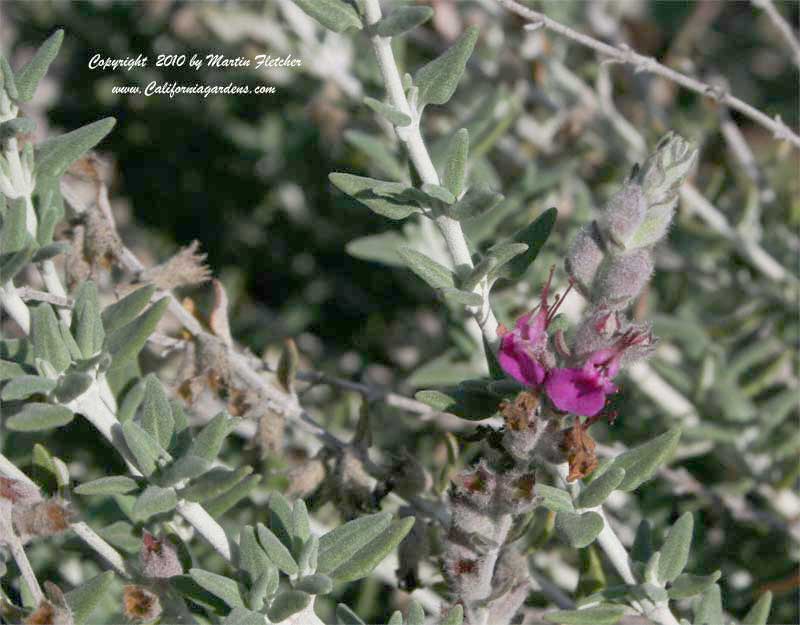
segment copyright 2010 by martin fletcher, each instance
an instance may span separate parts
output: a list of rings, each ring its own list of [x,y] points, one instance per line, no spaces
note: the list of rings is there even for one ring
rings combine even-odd
[[[272,69],[297,69],[303,66],[302,60],[291,56],[275,56],[268,54],[259,54],[251,57],[241,56],[231,57],[214,53],[205,55],[195,54],[158,54],[154,58],[143,55],[115,58],[95,54],[90,57],[88,64],[89,69],[106,72],[131,72],[153,68],[166,71],[175,68],[186,68],[198,71],[204,68],[216,70],[239,70],[268,71]],[[241,83],[220,81],[212,84],[199,81],[191,82],[181,82],[166,80],[150,80],[112,86],[112,93],[119,95],[165,96],[172,98],[182,95],[188,95],[205,98],[214,95],[273,95],[277,93],[276,86],[265,84],[253,85]]]

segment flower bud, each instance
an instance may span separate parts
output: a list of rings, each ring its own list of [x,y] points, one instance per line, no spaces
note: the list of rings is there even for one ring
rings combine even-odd
[[[644,220],[647,209],[647,202],[641,187],[635,184],[627,184],[614,195],[600,214],[597,223],[600,231],[606,240],[611,242],[624,249],[626,248],[631,237],[638,229]]]
[[[290,469],[287,475],[288,484],[286,495],[291,498],[305,498],[314,493],[324,480],[326,476],[326,467],[324,462],[320,457],[314,457]]]
[[[126,585],[123,590],[123,613],[130,620],[138,622],[149,622],[158,618],[162,612],[162,607],[158,596],[154,593],[141,586],[133,585]]]
[[[24,505],[33,503],[43,500],[38,489],[34,485],[18,480],[0,477],[0,499],[4,499],[8,500],[13,504],[19,504]]]
[[[419,579],[418,572],[420,563],[431,555],[430,529],[429,525],[424,519],[418,518],[411,530],[398,547],[398,558],[399,566],[397,572],[397,576],[401,589],[407,592],[411,592],[419,586]],[[406,512],[412,512],[409,508]]]
[[[573,240],[565,261],[566,270],[574,282],[576,287],[584,296],[588,296],[596,273],[604,258],[604,245],[597,224],[594,222],[581,228]]]
[[[22,506],[15,506],[12,512],[13,525],[16,532],[23,544],[27,543],[32,537],[44,537],[58,534],[68,529],[71,522],[75,515],[67,502],[58,498],[53,498]]]
[[[348,448],[342,452],[328,481],[328,494],[337,504],[346,517],[355,517],[357,513],[370,510],[373,505],[373,493],[376,481],[367,471],[359,454]]]
[[[51,582],[46,581],[43,585],[45,598],[42,598],[36,610],[29,615],[24,621],[25,625],[73,625],[74,621],[72,613],[70,608],[61,589]]]
[[[673,203],[677,198],[678,190],[694,164],[698,152],[690,143],[675,133],[669,132],[659,142],[654,153],[649,156],[634,178],[641,186],[647,201],[648,207]]]
[[[151,533],[144,531],[142,545],[140,552],[140,563],[143,575],[148,578],[170,578],[184,573],[175,546],[166,539],[157,539]]]
[[[575,331],[571,345],[571,360],[577,363],[583,363],[590,354],[610,347],[618,334],[624,330],[627,323],[620,313],[601,309],[595,309],[587,314]]]
[[[494,496],[497,480],[497,476],[483,460],[471,470],[465,470],[458,474],[453,482],[453,497],[464,501],[478,510],[486,511]]]
[[[497,500],[503,512],[514,515],[523,514],[533,509],[537,502],[534,490],[536,481],[534,472],[510,472],[501,476],[498,481]]]
[[[492,572],[491,567],[485,566],[481,556],[466,546],[455,542],[449,542],[443,556],[443,575],[451,592],[463,600],[479,600],[484,598],[484,588],[490,585]]]
[[[433,481],[430,475],[416,457],[411,454],[405,449],[403,449],[399,458],[392,464],[390,480],[394,491],[403,497],[408,499],[428,490],[432,487]]]
[[[625,254],[610,256],[602,265],[593,286],[591,300],[610,310],[620,310],[625,308],[633,298],[637,296],[649,280],[653,270],[653,262],[651,252],[646,249],[638,249]]]
[[[528,391],[523,391],[517,395],[513,403],[505,403],[501,405],[501,410],[505,424],[502,442],[502,447],[517,460],[524,462],[529,460],[530,453],[536,446],[539,439],[539,421],[541,404],[539,396],[535,393]]]

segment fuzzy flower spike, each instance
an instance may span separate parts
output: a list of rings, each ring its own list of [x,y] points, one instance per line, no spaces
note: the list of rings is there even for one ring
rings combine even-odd
[[[619,371],[622,358],[628,349],[635,346],[643,346],[653,341],[649,333],[636,328],[628,331],[611,347],[597,350],[588,356],[583,366],[574,368],[557,368],[552,370],[546,379],[545,390],[552,403],[560,410],[582,416],[592,417],[598,414],[605,406],[607,396],[616,392],[618,387],[612,381]]]
[[[548,279],[542,289],[539,305],[530,312],[520,317],[516,322],[514,330],[510,331],[503,326],[497,331],[501,338],[501,344],[498,355],[498,361],[502,369],[514,379],[524,384],[535,387],[541,386],[545,381],[548,371],[555,366],[555,358],[548,345],[547,328],[554,318],[564,298],[572,286],[572,282],[561,297],[556,294],[554,305],[549,304],[549,292],[555,267],[552,267]]]

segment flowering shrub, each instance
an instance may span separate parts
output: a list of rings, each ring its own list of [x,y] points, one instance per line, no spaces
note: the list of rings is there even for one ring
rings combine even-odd
[[[356,141],[391,173],[380,179],[349,172],[329,173],[335,191],[388,220],[405,221],[401,235],[353,241],[361,257],[405,266],[431,288],[471,359],[468,374],[448,361],[449,378],[418,376],[415,400],[307,370],[294,341],[287,339],[274,366],[236,343],[231,328],[227,290],[206,265],[195,242],[158,266],[145,267],[117,230],[102,161],[91,152],[115,127],[111,117],[34,144],[35,123],[21,114],[56,57],[65,33],[57,30],[21,68],[0,63],[0,304],[5,315],[0,353],[4,440],[0,463],[0,545],[8,556],[1,568],[0,615],[5,622],[77,625],[100,622],[261,624],[364,623],[347,589],[360,580],[381,579],[412,594],[403,609],[390,614],[391,625],[502,625],[530,620],[579,625],[631,622],[638,617],[664,625],[733,623],[723,607],[720,570],[709,573],[692,556],[695,516],[691,510],[652,519],[636,512],[627,519],[639,524],[631,537],[612,503],[649,491],[653,478],[670,476],[688,416],[672,413],[671,427],[651,426],[636,446],[599,445],[589,428],[616,420],[627,377],[635,378],[659,347],[657,326],[639,305],[656,271],[658,250],[676,219],[676,209],[699,160],[697,146],[674,132],[665,133],[595,214],[575,231],[557,265],[545,258],[558,210],[543,210],[504,241],[470,235],[481,221],[509,210],[479,147],[496,115],[493,103],[484,119],[452,126],[436,144],[423,138],[429,107],[448,105],[470,63],[481,29],[468,26],[446,50],[411,73],[400,73],[395,40],[408,38],[435,14],[429,6],[397,5],[385,16],[378,0],[297,0],[282,7],[293,23],[367,40],[380,72],[380,90],[362,100],[410,162],[407,170],[371,136]],[[409,450],[379,449],[374,404],[390,401],[435,423],[445,457],[435,471]],[[303,384],[337,385],[364,395],[353,433],[346,438],[306,409]],[[275,480],[261,485],[261,458],[225,453],[234,435],[254,438],[264,456],[282,454],[286,436],[313,441],[307,454]],[[81,560],[92,563],[77,576],[39,570],[40,548],[68,538],[80,541]],[[103,444],[116,454],[113,467],[81,462],[82,448],[57,456],[59,430],[79,427],[85,421],[86,448]],[[579,561],[576,592],[568,593],[541,573],[541,557],[557,550],[569,568]],[[767,623],[773,595],[766,591],[749,606],[741,623]],[[208,312],[174,293],[210,282],[214,297]],[[538,292],[538,302],[525,313],[507,302],[510,285]],[[791,410],[783,387],[769,395],[776,429]],[[505,0],[502,4],[556,33],[565,26]],[[751,242],[744,255],[761,271],[775,261]],[[608,438],[637,418],[628,408]],[[776,135],[793,143],[796,136],[777,122]],[[796,279],[784,276],[781,283],[796,289]]]

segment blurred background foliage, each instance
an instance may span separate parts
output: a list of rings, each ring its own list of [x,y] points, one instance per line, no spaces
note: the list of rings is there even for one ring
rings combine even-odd
[[[222,2],[27,2],[6,0],[0,7],[3,53],[16,50],[15,67],[58,25],[68,32],[62,51],[29,113],[51,131],[71,129],[111,114],[119,123],[101,149],[114,163],[113,199],[127,242],[155,262],[196,238],[231,296],[233,329],[237,339],[260,354],[287,336],[296,336],[307,366],[411,393],[416,388],[463,378],[475,348],[465,332],[454,330],[432,292],[394,259],[392,249],[407,226],[390,224],[332,189],[327,173],[343,170],[388,179],[407,178],[407,166],[392,137],[361,102],[363,95],[382,96],[376,68],[364,37],[338,37],[315,30],[284,1]],[[467,123],[473,146],[472,180],[484,179],[507,196],[499,209],[468,226],[472,241],[480,250],[508,236],[552,205],[559,209],[557,228],[524,284],[495,289],[501,320],[507,323],[528,306],[550,264],[559,264],[571,235],[614,190],[635,162],[635,145],[650,146],[669,128],[698,143],[702,157],[694,183],[730,230],[708,220],[684,201],[668,244],[659,250],[656,278],[634,313],[652,319],[663,342],[648,371],[689,401],[693,418],[670,398],[632,379],[617,402],[619,424],[599,438],[632,444],[683,419],[688,426],[674,469],[685,484],[701,481],[701,490],[678,492],[674,481],[658,480],[615,511],[619,521],[632,528],[643,515],[663,526],[687,509],[698,513],[691,570],[704,574],[720,567],[727,610],[740,615],[765,588],[777,593],[771,623],[798,623],[798,515],[779,501],[794,491],[800,472],[796,401],[798,326],[796,280],[800,202],[797,153],[736,113],[729,115],[751,147],[756,161],[750,170],[736,155],[719,124],[728,117],[716,102],[619,65],[600,65],[593,53],[550,34],[526,34],[520,22],[489,1],[431,0],[437,18],[402,41],[397,53],[410,70],[436,55],[469,24],[479,24],[482,33],[465,79],[448,108],[428,111],[426,134],[436,153],[436,139]],[[549,15],[606,41],[621,43],[725,89],[789,125],[798,128],[797,68],[764,14],[747,2],[657,2],[604,0],[596,2],[528,2]],[[116,96],[111,86],[151,82],[275,84],[278,94],[260,97]],[[305,61],[302,68],[290,70],[155,68],[155,56],[171,54],[292,55]],[[430,427],[407,418],[378,433],[378,445],[391,452],[403,445],[426,459],[437,458]],[[331,424],[354,423],[353,397],[328,393],[316,396]],[[387,608],[376,602],[375,582],[364,582],[346,602],[364,617],[378,620]],[[88,61],[94,54],[115,58],[148,56],[148,69],[90,71]],[[743,248],[752,241],[769,253],[781,271],[766,275]],[[68,457],[71,442],[86,435],[77,421],[51,452]],[[798,3],[777,3],[790,23],[798,22]],[[602,102],[605,88],[612,88],[614,112]],[[192,294],[203,305],[209,294],[203,289]]]

